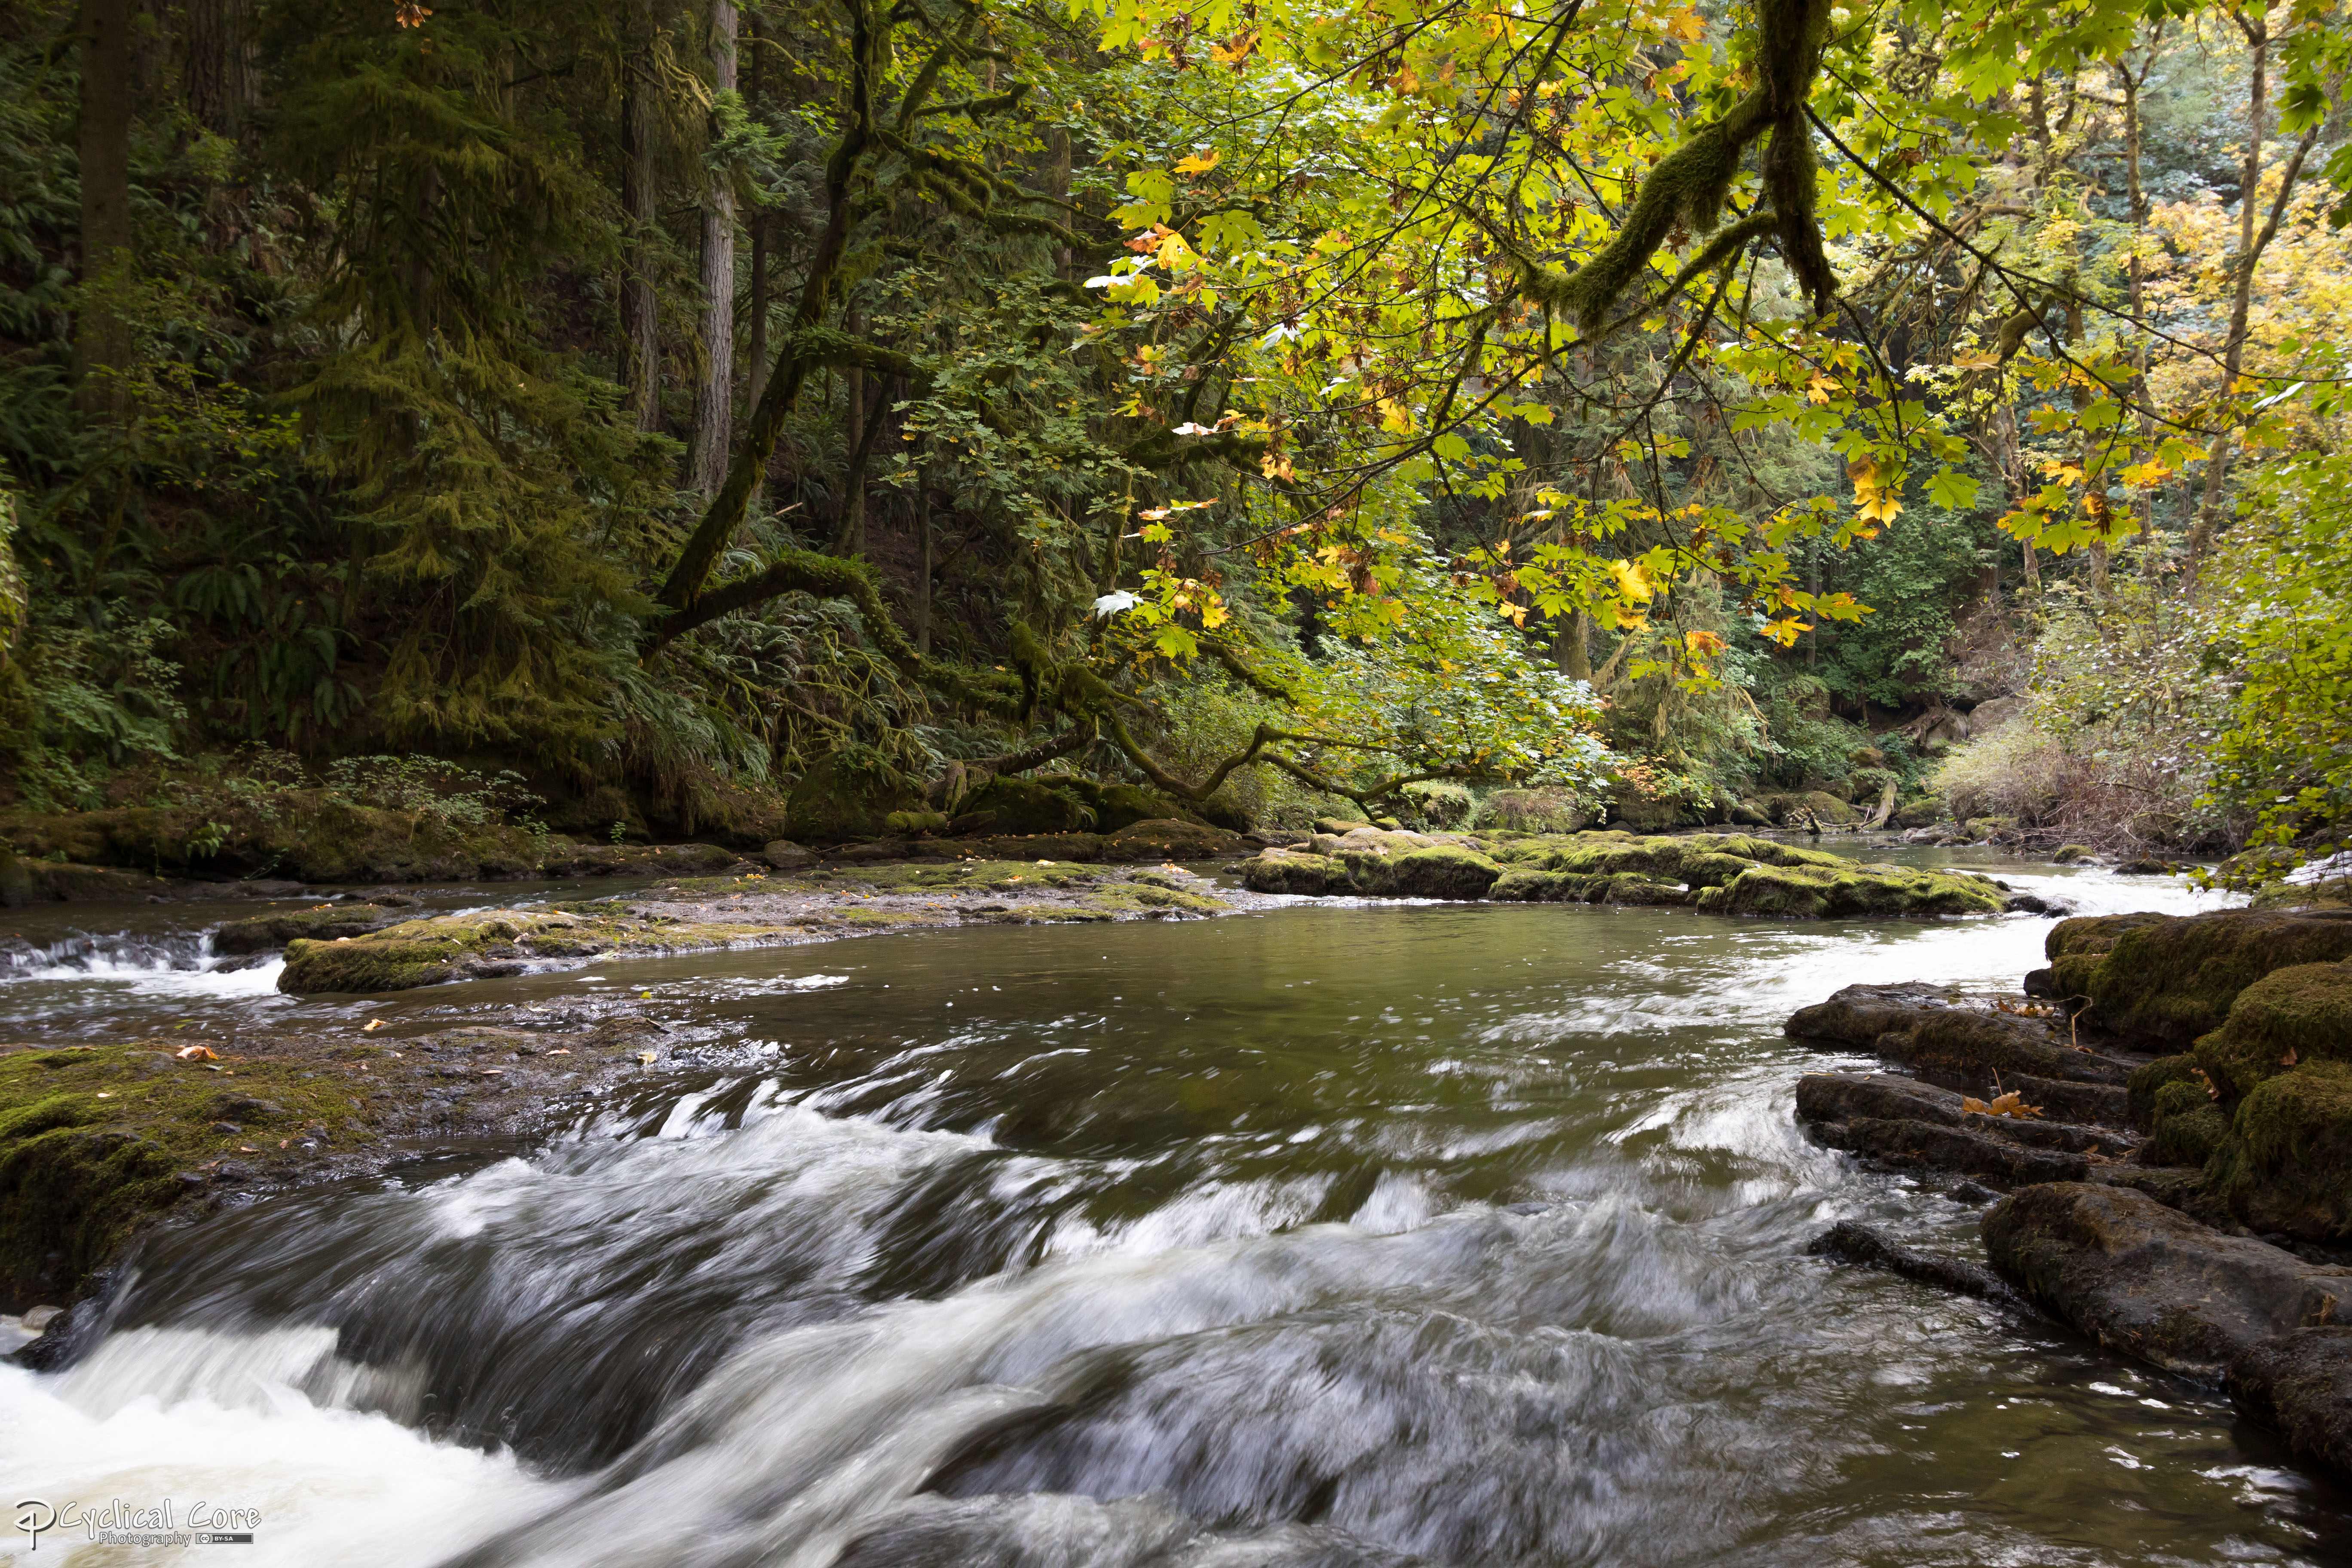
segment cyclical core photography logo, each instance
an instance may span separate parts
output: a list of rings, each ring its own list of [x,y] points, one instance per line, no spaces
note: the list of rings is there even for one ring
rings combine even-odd
[[[38,1552],[45,1534],[116,1546],[158,1547],[252,1543],[260,1521],[259,1510],[222,1506],[200,1500],[183,1512],[170,1498],[143,1508],[115,1498],[98,1508],[77,1501],[56,1504],[32,1498],[15,1504],[13,1521],[16,1530],[31,1539],[29,1551]]]

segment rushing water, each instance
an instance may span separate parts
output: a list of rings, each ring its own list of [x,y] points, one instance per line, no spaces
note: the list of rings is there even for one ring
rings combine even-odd
[[[0,1470],[16,1497],[201,1500],[261,1510],[249,1563],[1085,1565],[2228,1563],[2342,1562],[2352,1550],[2352,1508],[2199,1386],[2121,1364],[2053,1327],[1805,1254],[1831,1220],[1861,1216],[1927,1246],[1971,1247],[1976,1208],[1808,1144],[1790,1117],[1794,1079],[1830,1061],[1779,1037],[1787,1012],[1860,979],[2011,983],[2037,960],[2046,920],[1801,926],[1582,907],[1307,905],[1187,924],[975,929],[471,984],[368,1004],[402,1031],[624,995],[740,1064],[650,1080],[528,1159],[497,1152],[217,1216],[152,1239],[102,1342],[63,1373],[0,1370]],[[0,987],[0,1025],[55,1033],[87,1016],[232,1015],[337,1025],[355,1009],[273,997],[196,955],[142,1005],[135,977],[37,968]],[[2042,869],[2008,879],[2097,909],[2191,907],[2171,883]],[[79,1563],[181,1560],[175,1551],[82,1547]]]

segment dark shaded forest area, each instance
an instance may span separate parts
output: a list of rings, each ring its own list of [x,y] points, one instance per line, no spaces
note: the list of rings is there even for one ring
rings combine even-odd
[[[842,837],[1054,829],[1163,817],[1298,827],[1320,814],[1504,827],[1843,819],[2146,855],[2241,850],[2252,880],[2340,848],[2352,805],[2340,432],[2344,22],[2328,7],[2084,5],[2057,23],[2026,7],[1573,5],[1550,12],[1433,0],[1343,13],[1276,5],[741,5],[31,0],[0,22],[0,786],[16,818],[143,808],[155,860],[197,866],[289,791],[591,837]]]

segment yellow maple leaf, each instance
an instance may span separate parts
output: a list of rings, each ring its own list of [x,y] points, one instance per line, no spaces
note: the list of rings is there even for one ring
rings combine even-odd
[[[1173,167],[1174,173],[1189,174],[1205,174],[1215,167],[1220,158],[1220,152],[1212,147],[1205,152],[1190,154],[1177,161]]]

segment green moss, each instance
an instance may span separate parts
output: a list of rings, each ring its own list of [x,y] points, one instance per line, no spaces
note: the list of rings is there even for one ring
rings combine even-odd
[[[1448,846],[1415,849],[1393,858],[1388,868],[1390,889],[1404,896],[1467,900],[1482,898],[1501,874],[1500,866],[1484,855]]]
[[[2352,956],[2352,919],[2309,913],[2231,910],[2189,917],[2126,916],[2061,921],[2047,944],[2062,996],[2080,993],[2092,999],[2091,1020],[2110,1032],[2179,1047],[2221,1026],[2239,994],[2274,969],[2333,962]],[[2084,963],[2103,944],[2095,963]]]
[[[297,994],[331,993],[371,994],[435,984],[514,962],[584,958],[621,950],[651,953],[753,943],[767,937],[771,928],[737,922],[703,922],[641,918],[615,900],[525,910],[518,909],[426,917],[352,939],[291,942],[278,988]],[[761,884],[761,878],[719,879],[707,891],[744,891]]]
[[[2260,1082],[2239,1105],[2228,1134],[2207,1165],[2208,1184],[2252,1228],[2333,1242],[2352,1234],[2352,1063],[2320,1060]]]
[[[2177,1115],[2161,1116],[2143,1150],[2142,1163],[2153,1165],[2205,1166],[2225,1142],[2231,1127],[2228,1116],[2221,1108],[2205,1100],[2200,1089],[2197,1093],[2199,1103]]]
[[[958,832],[1007,835],[1053,834],[1092,830],[1098,825],[1097,809],[1072,789],[1058,787],[1045,781],[999,775],[991,779],[963,802],[954,821]]]
[[[815,760],[794,785],[786,802],[784,837],[802,843],[827,844],[876,837],[887,831],[887,819],[892,812],[924,812],[929,809],[919,787],[868,747],[851,746]]]
[[[1490,885],[1486,897],[1495,901],[1525,902],[1589,902],[1597,884],[1606,880],[1573,873],[1520,868],[1507,869]]]
[[[2052,858],[2056,864],[2070,865],[2094,858],[2096,852],[2090,847],[2078,844],[2068,844],[2061,847],[2053,852]]]
[[[83,1276],[103,1261],[133,1225],[202,1184],[179,1173],[225,1156],[250,1157],[248,1144],[276,1154],[276,1138],[257,1138],[244,1129],[265,1120],[328,1144],[357,1141],[362,1106],[345,1076],[311,1060],[276,1062],[265,1059],[208,1064],[176,1060],[168,1039],[56,1051],[15,1050],[0,1056],[0,1290],[54,1300],[71,1294]],[[241,1123],[233,1133],[217,1130],[228,1121]],[[352,1058],[376,1052],[356,1047]]]
[[[2136,1069],[2127,1085],[2127,1107],[2132,1124],[2144,1133],[2152,1130],[2157,1113],[2157,1099],[2159,1092],[2175,1084],[2190,1084],[2200,1100],[2210,1100],[2203,1086],[2195,1077],[2199,1064],[2193,1055],[2183,1053],[2156,1058]]]
[[[2198,1040],[2196,1051],[2200,1062],[2232,1100],[2248,1093],[2259,1083],[2304,1061],[2352,1058],[2352,963],[2334,963],[2294,965],[2272,971],[2238,994],[2221,1029]]]

